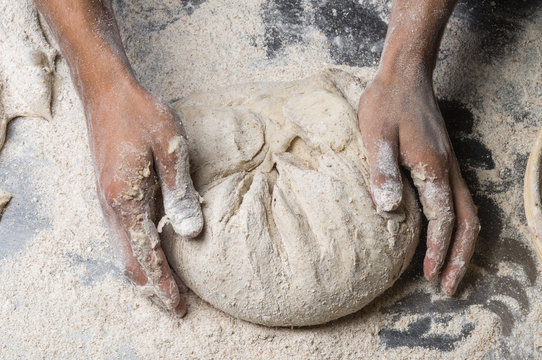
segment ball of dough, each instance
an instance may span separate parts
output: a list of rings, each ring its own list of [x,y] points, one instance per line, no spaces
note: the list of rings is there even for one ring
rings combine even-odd
[[[248,84],[203,94],[195,94],[173,105],[182,118],[189,142],[192,176],[196,188],[204,199],[202,205],[205,221],[204,231],[197,239],[184,239],[173,235],[168,225],[163,245],[171,265],[190,289],[215,307],[237,318],[269,326],[299,326],[321,324],[355,312],[391,286],[410,262],[419,237],[420,210],[409,181],[404,181],[403,205],[394,213],[377,214],[369,193],[367,160],[357,125],[356,105],[364,86],[360,80],[342,71],[328,70],[314,77],[294,82]]]

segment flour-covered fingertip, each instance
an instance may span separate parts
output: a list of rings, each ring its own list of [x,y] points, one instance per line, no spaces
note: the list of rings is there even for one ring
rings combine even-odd
[[[204,220],[203,222],[203,217],[200,212],[198,215],[180,219],[173,223],[172,224],[174,229],[176,233],[182,237],[193,238],[199,235],[203,228]]]
[[[380,186],[372,186],[373,198],[378,211],[384,211],[388,212],[397,209],[401,202],[402,198],[402,187],[400,182],[393,181],[389,181]]]

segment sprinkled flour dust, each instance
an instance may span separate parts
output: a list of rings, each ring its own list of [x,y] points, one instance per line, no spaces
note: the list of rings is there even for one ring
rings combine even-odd
[[[469,273],[478,281],[465,286],[454,305],[495,290],[483,279],[491,276],[518,281],[526,295],[519,300],[499,294],[447,314],[446,298],[434,285],[419,278],[399,280],[394,287],[358,313],[322,326],[292,329],[263,327],[235,319],[211,307],[190,292],[183,294],[188,306],[188,315],[180,319],[160,309],[123,278],[119,259],[114,254],[95,192],[95,182],[82,107],[72,84],[66,62],[58,56],[52,78],[51,120],[46,121],[41,102],[36,106],[41,113],[29,113],[42,120],[18,119],[11,124],[15,135],[8,138],[0,156],[9,159],[24,159],[29,156],[39,163],[26,181],[32,181],[41,205],[48,218],[48,225],[29,239],[24,249],[0,260],[0,357],[8,359],[90,358],[95,359],[129,358],[152,359],[302,358],[327,359],[371,358],[382,359],[479,359],[493,355],[497,358],[508,358],[501,348],[530,357],[542,356],[542,314],[540,264],[529,274],[512,261],[502,261],[492,275],[478,263],[469,266]],[[265,28],[261,14],[263,0],[230,2],[223,0],[185,1],[191,10],[169,11],[178,8],[178,2],[144,1],[151,10],[142,15],[140,2],[113,1],[128,55],[142,84],[162,99],[172,102],[191,93],[243,82],[292,80],[312,75],[334,64],[325,35],[318,28],[309,26],[303,34],[303,42],[288,43],[275,57],[268,57],[265,47]],[[527,122],[513,123],[497,102],[503,77],[509,82],[522,78],[523,108],[540,109],[540,72],[533,66],[522,65],[540,57],[540,30],[529,24],[519,40],[530,46],[508,54],[502,64],[469,66],[472,76],[464,74],[472,59],[453,54],[440,62],[436,72],[436,88],[439,96],[462,99],[478,97],[477,105],[468,107],[478,119],[485,119],[473,130],[493,152],[495,169],[476,169],[477,177],[496,181],[508,175],[499,173],[499,169],[514,169],[514,160],[506,150],[514,148],[526,155],[537,131]],[[521,203],[521,185],[511,184],[510,191],[488,195],[503,208],[516,230],[505,230],[503,236],[518,238],[528,247],[528,235],[523,217],[515,215]],[[0,0],[0,9],[13,18],[22,18],[30,32],[41,29],[37,19],[29,15],[33,8],[28,0],[21,1],[17,7],[8,6],[8,0]],[[444,304],[441,312],[427,319],[418,303],[400,305],[406,294],[429,294],[429,304]],[[443,43],[443,54],[465,40],[461,20],[453,18]],[[395,346],[386,339],[397,337],[414,326],[425,329],[422,334],[404,342],[404,346]],[[376,67],[336,66],[369,80],[375,73]],[[450,348],[420,345],[438,335],[441,339],[462,338]],[[506,322],[498,315],[497,306],[505,307],[518,320],[505,336]],[[46,54],[56,53],[45,42],[32,46]],[[35,86],[26,91],[38,98],[46,86]],[[23,154],[19,141],[32,144],[30,152]],[[24,60],[16,71],[25,72]],[[10,56],[18,55],[12,47]],[[379,6],[386,2],[373,1]]]

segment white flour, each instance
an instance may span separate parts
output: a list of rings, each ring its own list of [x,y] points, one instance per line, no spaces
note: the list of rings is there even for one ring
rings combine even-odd
[[[419,289],[431,291],[432,285],[418,279],[417,283],[399,284],[359,313],[323,326],[295,329],[266,328],[234,319],[211,307],[192,294],[184,295],[188,304],[188,314],[182,320],[167,314],[143,297],[121,277],[115,267],[101,213],[95,194],[94,178],[81,105],[72,86],[66,63],[61,58],[56,64],[52,118],[49,122],[18,120],[18,129],[35,148],[34,157],[47,165],[32,170],[36,194],[40,195],[51,224],[29,240],[26,249],[0,261],[0,357],[8,359],[23,358],[87,358],[96,359],[127,358],[155,359],[298,358],[331,359],[340,358],[479,359],[490,353],[505,341],[500,332],[500,322],[494,313],[481,306],[468,307],[465,314],[475,325],[470,335],[449,352],[420,348],[385,348],[378,333],[392,321],[391,315],[378,310],[392,304],[402,294]],[[160,31],[142,32],[142,26],[147,20],[129,9],[140,5],[124,2],[124,12],[131,16],[119,20],[129,56],[143,84],[152,91],[166,100],[239,82],[291,80],[311,75],[332,64],[324,35],[315,28],[308,35],[310,46],[291,45],[278,57],[268,60],[262,47],[264,29],[260,16],[261,1],[243,1],[209,0],[196,7],[192,17],[181,11],[177,19]],[[527,143],[536,136],[525,126],[517,125],[513,132],[518,138],[510,138],[510,132],[495,132],[493,118],[503,129],[510,125],[500,118],[492,103],[501,76],[513,77],[518,73],[530,80],[525,85],[525,99],[540,101],[532,89],[539,80],[520,67],[524,54],[511,54],[519,59],[519,63],[507,61],[500,74],[482,73],[485,69],[470,69],[475,76],[481,76],[488,86],[478,90],[486,95],[476,115],[488,120],[481,130],[493,133],[496,168],[509,166],[505,145],[528,149]],[[541,344],[542,307],[539,298],[541,282],[539,277],[536,287],[529,288],[530,311],[514,329],[512,335],[525,350]],[[7,0],[0,0],[2,15],[21,20],[32,35],[38,28],[27,1],[21,1],[15,10]],[[459,334],[462,326],[457,317],[452,320],[434,324],[429,333],[441,332]],[[466,75],[437,70],[437,89],[453,89],[447,84]],[[517,204],[521,203],[521,189],[515,189],[511,198],[508,194],[498,201]],[[1,156],[20,157],[20,150],[8,141]],[[420,316],[408,315],[394,328],[407,327]],[[375,72],[375,68],[348,68],[367,77]],[[520,278],[520,270],[504,266],[501,272]],[[459,27],[454,27],[443,44],[450,46]],[[46,88],[39,86],[29,92],[38,98]],[[513,309],[518,307],[514,300],[503,299]],[[23,61],[15,70],[24,73],[26,66]],[[527,38],[537,34],[536,29],[526,30]],[[19,75],[20,85],[28,84],[28,79]],[[164,21],[169,15],[165,12],[155,17]],[[42,43],[45,54],[55,54]],[[519,218],[515,218],[519,227],[525,226]],[[473,265],[468,271],[479,271]],[[38,115],[46,118],[41,108]],[[457,94],[464,90],[458,85]]]

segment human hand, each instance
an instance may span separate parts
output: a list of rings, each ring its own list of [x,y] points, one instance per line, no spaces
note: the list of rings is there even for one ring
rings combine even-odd
[[[441,288],[446,294],[451,295],[455,292],[460,281],[466,272],[480,227],[476,208],[463,178],[434,95],[430,76],[405,76],[396,73],[388,75],[380,71],[375,79],[365,90],[360,100],[358,112],[359,126],[368,155],[372,196],[378,211],[392,211],[398,207],[402,199],[402,183],[399,164],[409,170],[415,186],[418,190],[424,213],[429,222],[427,232],[427,250],[424,262],[424,275],[429,280],[435,280],[442,269]]]
[[[154,97],[138,83],[125,52],[110,1],[72,0],[69,7],[64,0],[35,0],[36,6],[46,21],[69,66],[72,79],[85,109],[89,137],[97,181],[98,196],[110,231],[122,252],[126,275],[137,284],[151,290],[152,298],[165,307],[182,315],[187,310],[179,295],[179,289],[161,246],[156,224],[158,214],[164,212],[178,235],[188,238],[197,237],[203,226],[203,218],[197,193],[190,178],[187,145],[181,123],[171,108]]]
[[[163,209],[177,234],[190,239],[199,234],[203,226],[203,220],[198,194],[194,188],[190,177],[187,145],[182,126],[177,116],[170,107],[156,99],[134,81],[117,83],[109,89],[90,93],[83,97],[87,118],[91,148],[94,158],[98,195],[111,234],[121,251],[125,268],[125,274],[134,282],[150,291],[151,298],[166,308],[184,316],[186,308],[179,294],[179,289],[161,246],[156,224],[158,213]]]

